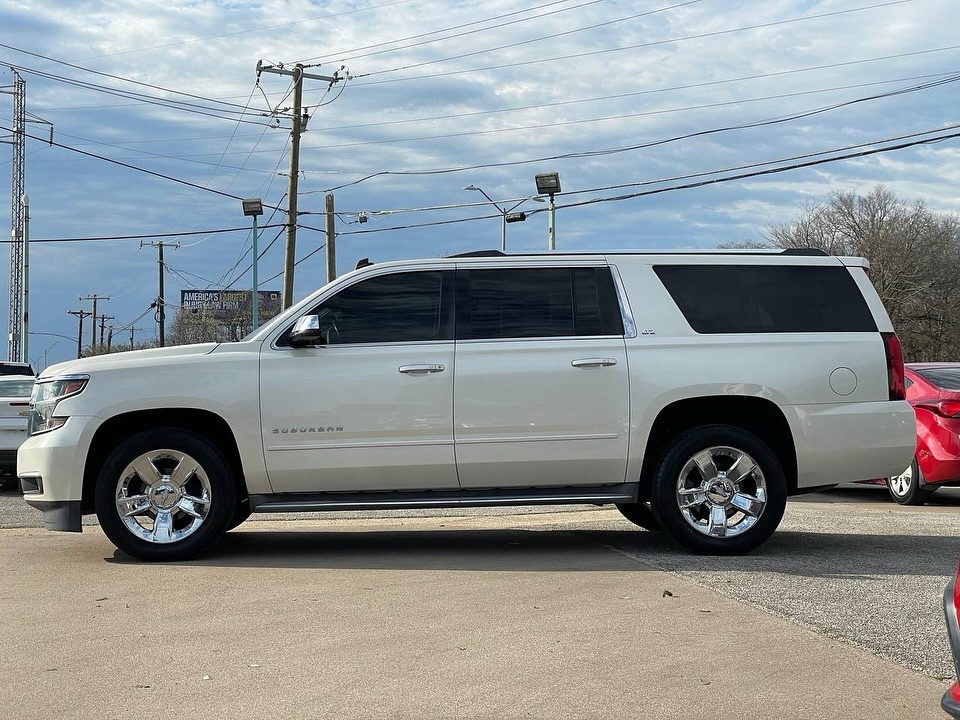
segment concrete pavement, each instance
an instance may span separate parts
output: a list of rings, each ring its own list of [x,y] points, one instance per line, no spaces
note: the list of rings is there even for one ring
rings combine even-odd
[[[946,684],[635,560],[580,533],[557,531],[555,515],[262,522],[243,524],[203,560],[171,566],[128,563],[94,526],[77,537],[28,528],[0,530],[0,709],[9,718],[129,718],[171,716],[198,718],[835,718],[943,718],[937,704]],[[609,522],[610,510],[580,513],[582,522]]]

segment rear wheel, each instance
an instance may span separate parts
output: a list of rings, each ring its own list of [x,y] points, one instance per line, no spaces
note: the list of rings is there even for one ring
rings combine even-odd
[[[780,463],[771,449],[756,435],[740,428],[722,425],[711,425],[694,428],[683,433],[669,446],[655,474],[652,507],[663,528],[676,540],[697,554],[731,555],[749,552],[767,540],[780,524],[786,505],[786,480]]]
[[[651,508],[649,503],[643,502],[635,503],[620,503],[616,505],[617,508],[626,519],[638,526],[650,531],[662,531],[662,526]]]
[[[932,489],[922,485],[923,476],[915,457],[910,464],[903,472],[898,475],[886,478],[886,485],[891,498],[900,505],[923,505],[933,493]]]
[[[177,428],[157,428],[138,433],[119,444],[102,465],[96,485],[96,511],[103,531],[120,550],[139,559],[151,561],[173,561],[191,558],[204,551],[225,533],[237,508],[237,492],[227,463],[217,448],[195,433]]]

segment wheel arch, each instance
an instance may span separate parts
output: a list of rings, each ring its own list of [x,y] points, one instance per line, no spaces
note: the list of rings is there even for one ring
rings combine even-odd
[[[242,500],[248,496],[237,442],[227,422],[217,414],[207,410],[187,408],[137,411],[118,415],[108,419],[98,428],[88,451],[84,468],[81,510],[85,513],[93,512],[95,503],[95,488],[99,470],[110,453],[122,441],[144,430],[159,427],[175,427],[194,432],[207,440],[221,451],[229,467],[237,489],[238,497]]]
[[[641,468],[639,497],[643,500],[649,500],[654,476],[656,469],[672,440],[685,431],[701,425],[729,425],[739,427],[756,435],[768,445],[781,463],[786,480],[788,495],[796,493],[798,472],[796,450],[791,431],[785,416],[775,403],[763,398],[743,396],[712,396],[683,399],[666,406],[660,411],[652,426],[648,438]]]

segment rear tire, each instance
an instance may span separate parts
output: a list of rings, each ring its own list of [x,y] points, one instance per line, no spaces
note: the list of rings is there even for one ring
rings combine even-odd
[[[656,532],[662,531],[663,527],[651,508],[649,503],[643,502],[638,502],[634,503],[620,503],[615,506],[625,518],[634,524],[649,531]]]
[[[95,492],[96,513],[104,533],[124,553],[145,561],[175,561],[193,558],[206,550],[225,533],[238,505],[236,488],[227,463],[220,451],[200,435],[183,429],[167,427],[147,430],[136,434],[120,443],[103,464],[98,476]]]
[[[695,554],[736,555],[749,552],[767,540],[780,524],[786,505],[786,481],[781,464],[769,446],[752,433],[737,427],[724,425],[706,425],[683,432],[667,449],[655,473],[652,508],[667,533]]]
[[[915,456],[910,465],[899,475],[886,478],[886,485],[891,498],[900,505],[909,506],[919,506],[924,504],[933,493],[934,490],[922,485],[923,475]]]

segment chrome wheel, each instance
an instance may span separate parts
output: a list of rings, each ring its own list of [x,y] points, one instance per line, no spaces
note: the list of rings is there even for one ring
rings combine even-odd
[[[707,447],[691,457],[682,467],[676,481],[676,502],[686,523],[696,531],[709,537],[728,538],[747,532],[757,523],[767,503],[768,492],[765,477],[757,462],[747,453],[734,447],[721,445]]]
[[[210,479],[200,463],[187,453],[170,449],[159,449],[143,453],[126,465],[117,481],[115,503],[118,515],[129,532],[148,543],[165,544],[180,541],[192,535],[202,526],[208,515],[212,496]]]

